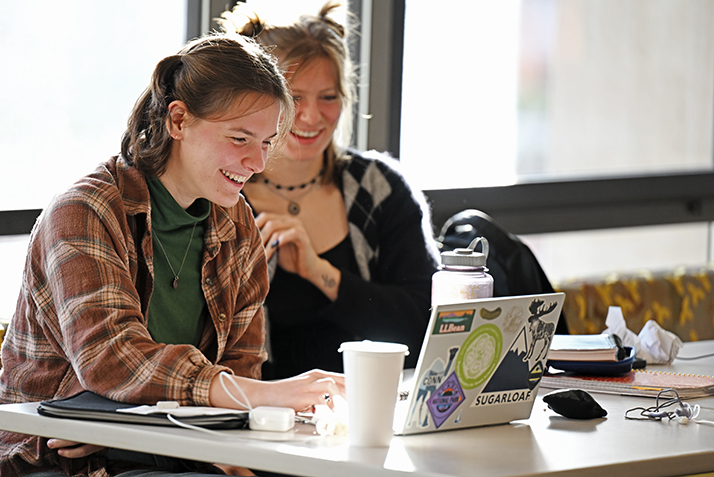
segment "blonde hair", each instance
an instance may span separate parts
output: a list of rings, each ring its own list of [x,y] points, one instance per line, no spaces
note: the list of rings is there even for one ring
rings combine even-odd
[[[298,66],[289,72],[294,75],[316,58],[327,58],[332,64],[336,73],[337,88],[341,103],[341,113],[338,125],[326,152],[324,182],[336,180],[335,162],[343,156],[351,141],[355,96],[355,71],[349,55],[347,26],[340,23],[333,18],[337,10],[343,6],[340,2],[331,0],[324,4],[317,15],[303,14],[293,21],[284,25],[270,24],[267,17],[246,3],[239,3],[232,10],[223,12],[221,18],[215,19],[227,34],[233,33],[254,38],[259,43],[270,50],[278,59],[283,70]],[[263,7],[266,2],[262,0]]]

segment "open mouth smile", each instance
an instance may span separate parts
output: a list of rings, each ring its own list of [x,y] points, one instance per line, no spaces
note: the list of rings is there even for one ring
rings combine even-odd
[[[225,170],[221,170],[221,173],[226,177],[232,181],[237,184],[242,184],[246,182],[249,178],[249,176],[243,176],[232,173]]]
[[[313,138],[319,135],[320,131],[319,130],[315,131],[304,131],[294,128],[291,129],[292,134],[293,134],[299,137],[309,139]]]

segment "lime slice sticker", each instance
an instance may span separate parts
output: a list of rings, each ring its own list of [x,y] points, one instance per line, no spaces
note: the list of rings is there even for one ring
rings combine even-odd
[[[457,355],[455,371],[463,387],[467,389],[472,389],[483,383],[493,372],[501,356],[502,344],[502,334],[497,326],[490,324],[485,324],[474,330],[466,339]]]

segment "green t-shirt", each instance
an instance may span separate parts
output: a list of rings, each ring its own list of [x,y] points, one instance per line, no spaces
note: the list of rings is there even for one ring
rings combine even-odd
[[[210,212],[210,201],[198,198],[187,210],[182,209],[168,191],[158,179],[147,180],[151,198],[154,267],[155,279],[154,289],[149,306],[148,329],[155,342],[169,344],[191,344],[198,347],[208,314],[206,302],[201,286],[201,269],[205,220]],[[178,274],[178,288],[172,286]]]

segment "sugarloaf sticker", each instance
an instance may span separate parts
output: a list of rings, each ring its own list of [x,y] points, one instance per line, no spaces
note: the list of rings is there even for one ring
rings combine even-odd
[[[528,362],[523,359],[528,349],[525,328],[519,334],[505,354],[498,367],[480,393],[469,406],[473,407],[488,406],[528,401],[532,401],[536,394],[532,392],[542,376],[542,367],[540,363],[529,369]]]
[[[482,393],[498,392],[528,388],[531,375],[528,362],[524,362],[523,358],[527,351],[526,333],[523,328],[504,355],[497,368],[488,382],[483,388]]]
[[[472,308],[471,310],[451,311],[440,312],[437,317],[435,327],[433,331],[434,335],[453,333],[470,332],[475,312]]]
[[[436,428],[439,428],[459,406],[464,400],[464,394],[458,379],[453,372],[432,395],[427,402],[428,407],[434,421]]]
[[[467,337],[458,353],[455,364],[455,371],[464,389],[472,389],[480,385],[492,374],[500,359],[503,343],[502,334],[497,326],[490,324],[486,324],[477,328]]]
[[[471,405],[471,407],[488,406],[503,404],[507,404],[531,401],[534,397],[534,393],[530,390],[517,390],[515,391],[510,391],[493,393],[479,394]]]

